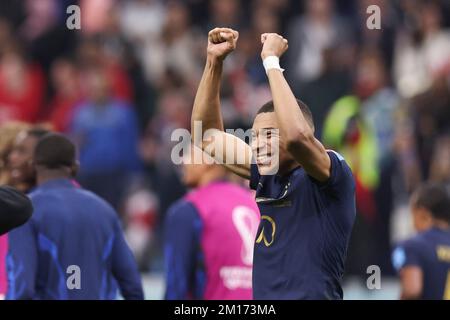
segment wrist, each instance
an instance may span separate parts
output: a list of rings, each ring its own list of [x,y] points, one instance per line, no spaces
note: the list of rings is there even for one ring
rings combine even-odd
[[[223,63],[224,57],[218,57],[213,55],[209,55],[207,56],[207,60],[206,62],[208,66],[215,67],[221,67]]]
[[[279,58],[278,56],[273,55],[269,55],[264,58],[263,59],[263,65],[267,75],[270,69],[271,70],[278,70],[282,72],[284,71],[284,69],[280,67]]]
[[[263,60],[268,57],[271,56],[275,56],[279,58],[277,54],[273,51],[263,51],[262,53],[261,51],[261,56],[262,60]]]

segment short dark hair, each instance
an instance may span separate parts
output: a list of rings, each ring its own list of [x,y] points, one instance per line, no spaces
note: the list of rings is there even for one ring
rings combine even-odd
[[[39,141],[36,146],[34,152],[34,161],[36,165],[42,166],[48,169],[58,169],[64,167],[71,167],[76,165],[76,149],[74,144],[67,138],[60,134],[53,133],[49,133],[42,137]]]
[[[307,105],[302,101],[300,99],[296,99],[302,113],[308,123],[313,130],[315,129],[313,118],[311,111]],[[271,100],[263,105],[258,111],[257,114],[265,113],[274,112],[274,107],[273,100]]]
[[[33,137],[37,139],[41,139],[41,138],[49,133],[50,133],[50,131],[42,128],[33,128],[26,130],[26,135],[29,136]]]
[[[417,188],[412,197],[412,206],[424,208],[430,212],[434,218],[446,221],[450,223],[450,198],[449,191],[443,185],[439,184],[431,183],[427,183]]]

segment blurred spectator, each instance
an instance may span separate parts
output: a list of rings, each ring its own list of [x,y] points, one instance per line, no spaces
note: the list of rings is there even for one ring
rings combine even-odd
[[[137,120],[132,107],[126,103],[115,98],[111,94],[111,84],[104,69],[100,68],[93,68],[86,72],[85,82],[87,91],[87,101],[76,107],[71,128],[71,133],[79,147],[82,170],[79,175],[79,181],[84,187],[93,191],[101,196],[117,207],[128,179],[132,173],[140,169],[140,161],[137,154],[138,132]]]
[[[387,75],[381,54],[375,51],[362,49],[356,64],[354,86],[354,95],[339,99],[333,107],[326,121],[324,129],[324,142],[341,152],[347,160],[355,175],[357,188],[356,193],[357,206],[359,215],[356,222],[349,252],[349,264],[356,263],[348,268],[350,272],[355,272],[358,265],[365,266],[374,263],[383,267],[384,272],[390,269],[390,214],[393,208],[392,197],[392,183],[391,179],[394,168],[394,160],[392,156],[394,133],[394,116],[399,102],[394,90],[388,86]],[[371,244],[363,241],[369,233],[371,239],[378,239]],[[358,273],[363,274],[364,269],[360,269]]]
[[[352,84],[350,72],[335,63],[334,56],[334,48],[323,49],[323,62],[321,71],[318,78],[307,83],[301,84],[294,88],[295,94],[303,100],[310,108],[315,120],[315,134],[318,138],[322,137],[323,124],[324,124],[326,117],[333,103],[339,98],[350,93]]]
[[[90,90],[87,85],[88,81],[85,81],[85,73],[89,74],[91,68],[103,68],[109,80],[111,88],[111,94],[115,97],[130,103],[133,97],[133,89],[129,78],[124,66],[120,62],[115,59],[111,59],[102,43],[103,43],[101,35],[95,36],[83,39],[78,48],[78,61],[81,71],[81,80],[83,93],[86,94]]]
[[[237,0],[210,0],[209,20],[205,31],[208,31],[216,27],[227,27],[239,30],[243,28],[245,24],[245,16],[243,16],[242,8],[242,4]]]
[[[89,35],[100,33],[106,28],[108,17],[116,1],[117,0],[80,0],[81,18],[81,30],[85,33]]]
[[[435,1],[423,1],[410,9],[410,23],[400,32],[396,42],[394,69],[394,75],[396,84],[400,94],[405,97],[409,98],[421,93],[430,88],[434,78],[442,73],[449,74],[450,70],[450,34],[448,30],[442,28],[440,6]]]
[[[42,71],[39,65],[35,64],[31,64],[26,61],[17,48],[12,47],[4,53],[0,58],[0,124],[12,120],[17,120],[29,122],[35,122],[37,119],[42,107],[45,94],[45,82]]]
[[[76,65],[68,59],[63,59],[63,58],[56,61],[52,66],[50,74],[53,88],[54,88],[54,93],[49,105],[49,109],[50,115],[49,119],[56,130],[63,132],[67,131],[72,120],[75,106],[77,106],[82,98],[79,75]]]
[[[322,50],[332,47],[335,49],[335,58],[351,58],[344,55],[339,56],[340,51],[348,49],[351,44],[353,37],[351,29],[337,13],[334,6],[334,0],[307,0],[305,3],[305,14],[294,19],[291,24],[287,35],[289,40],[288,65],[289,78],[292,79],[292,83],[311,81],[318,78],[322,69],[323,59]]]
[[[10,154],[12,150],[17,137],[19,133],[28,129],[29,125],[25,123],[19,122],[8,122],[0,126],[0,185],[9,184],[11,179],[10,175],[10,171],[8,165],[8,159]]]
[[[394,2],[386,0],[359,0],[357,3],[357,17],[354,21],[355,25],[354,28],[357,33],[357,42],[360,47],[370,47],[380,51],[385,62],[387,70],[391,70],[393,60],[395,41],[396,31],[398,27],[399,18],[394,6]],[[367,20],[369,16],[366,9],[373,4],[380,8],[380,15],[381,31],[377,29],[370,29],[366,27]]]
[[[449,135],[450,131],[450,89],[446,76],[438,76],[432,83],[430,88],[422,94],[416,96],[409,101],[410,112],[415,128],[414,128],[416,148],[418,155],[421,175],[426,181],[429,177],[432,158],[434,150],[437,146],[436,141],[443,135]]]
[[[10,172],[8,166],[8,158],[17,135],[28,128],[28,124],[17,122],[10,122],[0,126],[0,185],[8,184],[10,181]],[[6,258],[8,247],[7,234],[0,236],[0,300],[3,300],[6,294],[7,290]]]
[[[47,74],[53,61],[58,57],[73,52],[76,43],[75,38],[75,33],[66,27],[66,19],[68,16],[64,5],[67,0],[62,1],[58,0],[23,0],[26,17],[20,26],[18,33],[24,41],[24,45],[27,47],[27,51],[33,62],[39,63],[39,64]]]

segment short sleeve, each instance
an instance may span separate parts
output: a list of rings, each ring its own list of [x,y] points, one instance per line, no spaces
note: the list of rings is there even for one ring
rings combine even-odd
[[[331,164],[330,172],[330,176],[328,180],[322,183],[316,182],[319,183],[321,189],[333,192],[333,193],[350,192],[354,190],[355,184],[352,172],[342,155],[334,151],[328,150],[327,152],[329,156]]]
[[[396,271],[399,272],[403,268],[407,266],[417,266],[421,267],[420,250],[419,245],[412,242],[406,242],[399,245],[393,250],[392,255],[392,263]]]

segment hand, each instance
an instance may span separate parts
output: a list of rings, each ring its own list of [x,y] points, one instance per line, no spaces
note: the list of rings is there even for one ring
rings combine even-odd
[[[265,33],[261,35],[261,42],[263,46],[261,53],[261,57],[264,61],[264,59],[269,56],[274,56],[281,57],[288,48],[288,40],[279,35],[275,33]]]
[[[208,44],[207,51],[208,57],[216,58],[222,60],[231,52],[236,48],[236,44],[239,36],[238,32],[229,28],[215,28],[209,32],[208,37]]]

